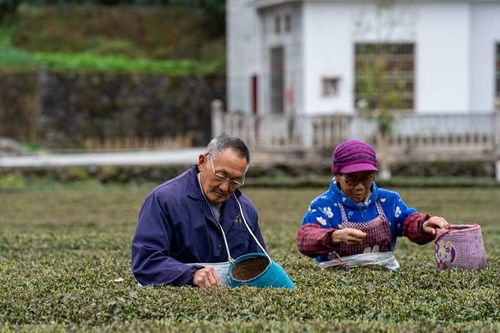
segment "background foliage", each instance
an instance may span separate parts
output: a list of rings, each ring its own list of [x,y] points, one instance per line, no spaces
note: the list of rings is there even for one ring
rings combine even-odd
[[[9,3],[9,15],[0,22],[0,136],[6,136],[25,143],[35,143],[53,148],[82,149],[86,140],[97,140],[103,143],[115,140],[165,139],[180,135],[193,137],[193,145],[205,144],[210,136],[210,102],[215,99],[225,100],[225,50],[224,1],[23,1],[21,6],[14,8],[12,0],[1,0],[2,14]]]
[[[159,183],[166,179],[172,178],[190,166],[188,165],[145,166],[98,166],[55,168],[0,168],[0,188],[27,188],[32,184],[60,184],[76,182],[110,184],[134,184]],[[458,187],[462,188],[479,187],[500,187],[500,183],[495,181],[494,163],[490,162],[470,161],[455,162],[451,167],[449,163],[439,162],[410,162],[393,164],[392,172],[394,176],[389,180],[376,179],[381,186],[415,187],[423,188],[438,187]],[[246,186],[291,188],[318,187],[322,188],[331,178],[331,167],[329,163],[274,165],[269,165],[254,163],[248,172]],[[50,154],[50,151],[39,151],[40,147],[29,145],[27,149],[34,150],[43,154]]]
[[[245,193],[254,201],[260,212],[260,222],[270,253],[287,271],[299,288],[292,290],[238,288],[217,288],[208,290],[166,287],[156,288],[138,287],[129,269],[130,244],[140,203],[153,186],[118,186],[72,185],[56,188],[43,187],[36,190],[0,190],[0,323],[4,330],[45,331],[89,330],[110,331],[164,330],[169,331],[203,330],[255,332],[260,331],[363,331],[367,332],[386,331],[498,331],[500,318],[498,293],[499,281],[500,230],[498,223],[500,205],[492,199],[500,196],[499,188],[481,189],[398,189],[407,203],[429,213],[442,215],[455,223],[481,223],[490,267],[479,272],[435,271],[432,244],[421,247],[400,238],[396,253],[402,267],[396,274],[376,267],[345,271],[320,271],[312,259],[303,256],[296,251],[293,238],[309,202],[324,189],[246,189]],[[124,282],[113,282],[121,277]]]
[[[170,65],[179,60],[202,64],[196,71],[204,73],[225,73],[225,14],[223,1],[204,1],[124,2],[116,2],[117,6],[96,5],[94,1],[24,1],[33,4],[20,6],[16,13],[11,15],[0,24],[0,34],[3,40],[0,44],[4,47],[1,53],[8,51],[11,55],[8,61],[0,57],[0,68],[15,64],[20,65],[23,61],[13,61],[17,53],[21,59],[27,58],[25,52],[37,53],[33,62],[56,69],[87,70],[111,70],[145,71],[170,74],[172,70],[165,71],[158,62],[157,66],[149,65],[147,69],[135,66],[134,58],[142,62],[153,61],[170,61]],[[84,56],[93,57],[91,62],[72,61],[78,65],[69,67],[60,64],[67,64],[72,57],[80,58]],[[109,65],[109,56],[117,57],[118,68]],[[1,0],[0,6],[7,6],[11,0]],[[181,61],[179,71],[185,70]]]

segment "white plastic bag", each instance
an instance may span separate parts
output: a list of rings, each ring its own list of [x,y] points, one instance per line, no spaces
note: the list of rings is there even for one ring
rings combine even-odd
[[[322,269],[345,268],[352,268],[361,266],[372,265],[379,265],[393,271],[397,270],[400,266],[394,255],[392,251],[387,252],[365,253],[342,257],[319,263],[319,264]]]
[[[206,267],[212,267],[218,275],[222,286],[228,286],[229,284],[229,278],[228,271],[230,264],[228,260],[227,262],[213,263],[190,263],[187,265],[198,265]]]

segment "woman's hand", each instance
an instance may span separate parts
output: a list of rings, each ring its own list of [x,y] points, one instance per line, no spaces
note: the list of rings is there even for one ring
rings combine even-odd
[[[354,245],[359,244],[365,239],[367,235],[366,233],[356,229],[350,228],[346,228],[344,229],[336,230],[331,234],[332,236],[332,242],[336,244],[341,243],[343,243],[349,245]]]
[[[447,229],[449,228],[449,223],[443,218],[438,216],[434,216],[429,219],[422,224],[424,232],[434,235],[436,234],[436,228]]]

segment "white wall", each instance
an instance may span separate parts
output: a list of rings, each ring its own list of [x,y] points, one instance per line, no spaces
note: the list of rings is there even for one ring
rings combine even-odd
[[[354,43],[359,42],[415,42],[415,60],[416,64],[415,87],[415,111],[420,112],[467,112],[471,109],[470,92],[470,57],[468,51],[470,47],[469,25],[470,19],[470,5],[466,2],[441,3],[429,2],[416,2],[409,4],[403,4],[390,8],[381,8],[372,3],[339,2],[331,3],[312,3],[305,5],[304,18],[304,31],[305,45],[304,49],[305,87],[305,113],[353,112],[354,94]],[[325,75],[338,75],[341,79],[339,96],[326,98],[321,96],[321,78]]]
[[[391,9],[381,8],[372,3],[352,2],[318,3],[312,2],[305,5],[304,18],[304,32],[305,44],[304,48],[305,86],[305,113],[354,113],[354,45],[358,42],[398,42],[405,43],[414,41],[416,34],[416,16],[420,5],[406,4]],[[325,97],[321,95],[322,76],[338,76],[340,80],[339,95]]]
[[[353,49],[350,36],[352,6],[346,4],[308,3],[304,5],[303,20],[304,52],[303,50],[304,86],[303,112],[307,114],[317,113],[346,112],[352,110],[353,63],[352,58]],[[324,76],[339,77],[338,95],[322,97],[322,80]]]
[[[417,72],[416,81],[416,110],[423,113],[428,112],[468,112],[470,108],[470,97],[469,92],[470,82],[469,49],[470,45],[469,26],[469,3],[428,3],[421,7],[417,27],[416,58],[416,68]]]
[[[494,4],[483,3],[472,5],[471,19],[472,35],[472,41],[470,49],[471,57],[471,111],[488,111],[494,109],[495,79],[495,44],[500,42],[500,6],[498,3]]]
[[[271,99],[270,88],[271,69],[270,62],[271,62],[270,55],[272,47],[283,47],[284,53],[284,112],[287,114],[294,114],[303,109],[302,98],[302,77],[304,72],[302,66],[302,49],[303,45],[302,28],[301,6],[294,4],[285,4],[285,5],[273,7],[261,11],[262,37],[261,72],[260,81],[261,111],[263,113],[270,112]],[[289,32],[285,31],[284,21],[287,16],[291,19],[291,29]],[[278,16],[281,21],[281,33],[275,33],[275,21]]]
[[[259,60],[260,58],[259,35],[259,20],[253,4],[253,0],[230,0],[226,2],[227,48],[227,94],[228,102],[227,109],[233,111],[242,111],[249,112],[251,105],[251,77],[260,70]]]

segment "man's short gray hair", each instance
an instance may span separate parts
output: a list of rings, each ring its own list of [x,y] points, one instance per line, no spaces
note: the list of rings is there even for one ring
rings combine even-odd
[[[240,139],[236,137],[232,137],[225,134],[221,134],[211,140],[207,146],[207,150],[206,154],[210,154],[214,158],[218,157],[225,149],[230,148],[237,152],[240,157],[245,158],[248,165],[250,162],[250,153],[248,148],[246,144]]]

